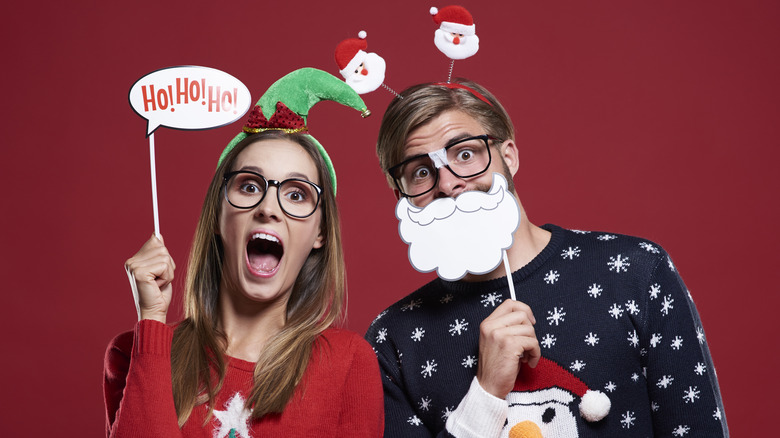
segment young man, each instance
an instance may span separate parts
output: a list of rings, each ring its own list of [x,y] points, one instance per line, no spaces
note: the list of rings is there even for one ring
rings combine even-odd
[[[669,256],[658,245],[639,238],[608,233],[571,231],[553,225],[533,226],[519,200],[520,221],[507,254],[518,301],[511,300],[504,265],[482,275],[468,274],[459,281],[434,280],[382,312],[365,335],[376,351],[383,373],[386,419],[385,437],[472,437],[699,436],[716,437],[728,435],[720,393],[698,313]],[[508,193],[517,198],[512,181],[519,159],[512,122],[497,99],[475,82],[418,85],[408,89],[391,103],[382,121],[377,147],[380,163],[397,197],[406,197],[417,213],[437,199],[454,197],[468,191],[489,191],[494,172],[506,177]],[[486,232],[476,227],[456,231],[450,239]]]

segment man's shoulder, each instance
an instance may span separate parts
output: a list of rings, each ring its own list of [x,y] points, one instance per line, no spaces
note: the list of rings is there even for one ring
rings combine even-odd
[[[391,324],[397,325],[406,322],[417,321],[427,315],[433,308],[433,303],[440,303],[441,299],[446,299],[446,292],[442,282],[439,278],[435,278],[421,287],[397,301],[378,314],[369,327],[369,331],[375,328],[381,320],[384,325]]]
[[[663,247],[652,240],[637,236],[613,232],[603,231],[575,229],[567,229],[554,225],[548,224],[542,227],[549,230],[556,229],[562,234],[564,251],[568,246],[575,245],[606,251],[616,251],[643,253],[666,256],[667,254]]]

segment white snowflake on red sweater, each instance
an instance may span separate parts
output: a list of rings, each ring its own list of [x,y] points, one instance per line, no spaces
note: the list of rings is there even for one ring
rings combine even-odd
[[[225,411],[213,410],[214,416],[220,423],[219,429],[214,434],[215,438],[229,437],[233,431],[232,437],[239,438],[250,438],[248,424],[251,412],[244,407],[245,402],[239,393],[235,393],[225,406]]]

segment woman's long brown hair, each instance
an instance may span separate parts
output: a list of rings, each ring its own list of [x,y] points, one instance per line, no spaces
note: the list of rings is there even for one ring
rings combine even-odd
[[[207,191],[190,254],[184,297],[185,318],[175,329],[172,347],[172,379],[174,400],[180,427],[188,420],[195,406],[208,402],[209,411],[206,421],[212,416],[215,398],[221,387],[226,373],[226,337],[220,328],[218,299],[223,269],[223,245],[217,233],[222,200],[224,174],[231,170],[237,156],[248,145],[266,139],[286,139],[302,146],[316,164],[322,189],[320,204],[321,213],[321,231],[325,239],[323,247],[312,250],[299,273],[287,304],[285,325],[279,333],[270,338],[256,364],[253,387],[246,401],[246,407],[252,410],[252,419],[257,419],[269,413],[281,413],[291,398],[301,381],[310,359],[313,343],[322,332],[342,317],[345,297],[345,272],[340,235],[340,225],[333,186],[324,162],[316,146],[307,135],[283,133],[279,131],[266,131],[246,138],[235,147],[218,168]]]

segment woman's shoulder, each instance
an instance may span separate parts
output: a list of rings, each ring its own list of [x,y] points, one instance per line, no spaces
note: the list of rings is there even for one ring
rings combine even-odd
[[[339,354],[350,353],[363,355],[367,353],[373,354],[373,349],[364,338],[357,333],[350,330],[334,327],[330,327],[320,335],[319,344],[326,345],[328,349],[336,350]]]
[[[134,341],[134,330],[127,330],[116,335],[108,344],[106,352],[107,357],[116,355],[120,355],[129,357],[131,353]]]
[[[321,333],[321,337],[331,343],[339,344],[345,346],[350,345],[364,341],[363,337],[353,331],[347,329],[336,327],[330,327]]]
[[[108,344],[105,356],[107,363],[113,359],[124,358],[129,361],[134,345],[140,342],[147,344],[155,344],[157,339],[167,339],[171,337],[174,330],[179,323],[171,324],[164,324],[156,321],[144,320],[136,323],[133,329],[121,332],[112,339]]]
[[[315,346],[311,364],[315,374],[324,379],[331,381],[335,379],[353,379],[379,382],[379,369],[377,360],[373,349],[363,337],[352,331],[340,328],[329,328],[320,335]]]

